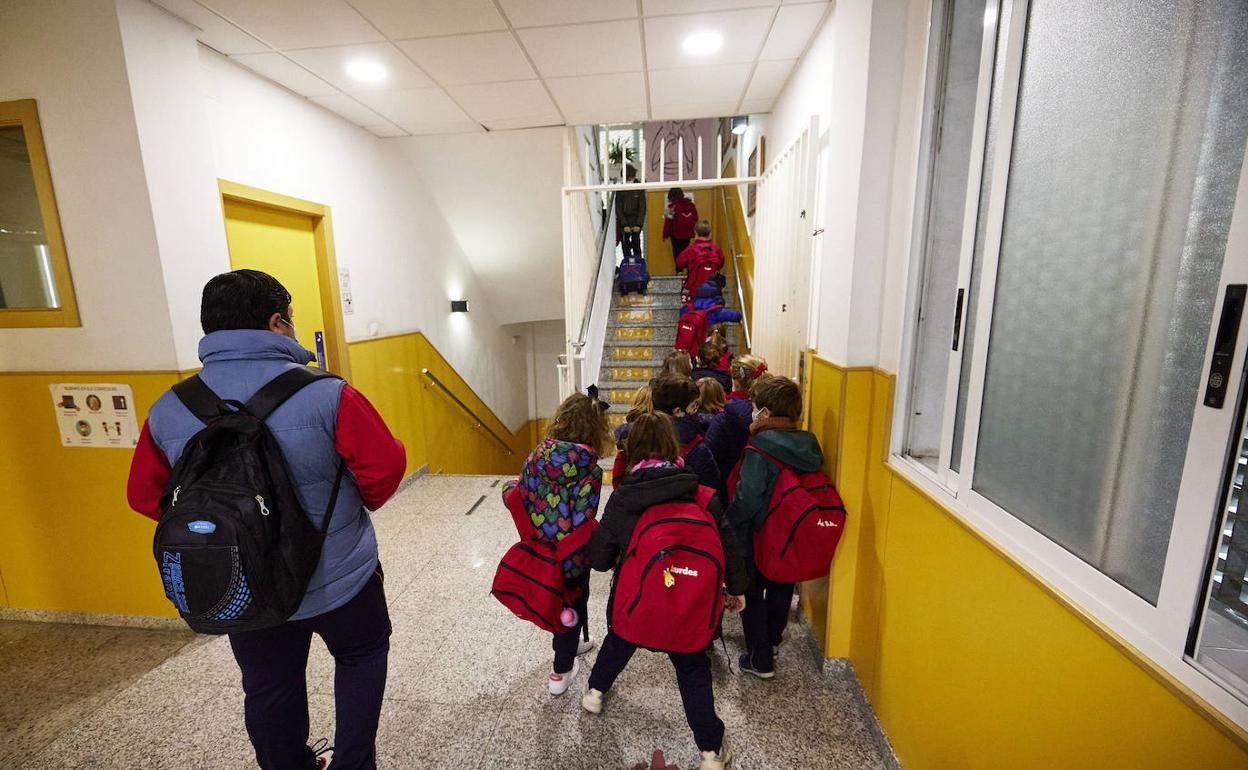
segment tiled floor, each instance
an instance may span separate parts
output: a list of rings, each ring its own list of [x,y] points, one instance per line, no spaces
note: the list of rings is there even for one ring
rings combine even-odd
[[[639,763],[658,747],[683,768],[697,767],[697,753],[684,720],[672,669],[664,656],[640,651],[619,680],[601,717],[581,713],[578,702],[589,670],[586,664],[568,696],[553,700],[544,689],[550,662],[549,637],[512,617],[487,594],[497,560],[515,534],[498,498],[497,479],[480,477],[427,477],[412,485],[376,516],[394,629],[387,696],[379,737],[380,765],[388,770],[454,767],[458,770],[589,769],[617,770]],[[0,629],[0,767],[51,769],[253,768],[254,764],[242,722],[242,694],[227,640],[174,632],[10,623]],[[821,674],[818,654],[806,625],[793,625],[782,649],[778,678],[766,683],[731,674],[722,647],[713,652],[717,704],[740,770],[890,768],[876,724],[851,677]],[[309,673],[313,738],[333,736],[332,660],[315,641]],[[601,633],[609,576],[596,574],[590,603],[595,636]],[[738,620],[725,621],[728,651],[735,656],[742,642]],[[464,514],[483,494],[487,499],[469,516]]]

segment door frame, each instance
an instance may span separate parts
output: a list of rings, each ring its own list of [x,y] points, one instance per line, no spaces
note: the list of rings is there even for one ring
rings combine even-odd
[[[224,223],[224,205],[228,199],[277,210],[308,216],[313,221],[313,234],[319,280],[320,302],[324,323],[324,343],[329,360],[335,372],[347,381],[351,380],[350,361],[343,320],[337,264],[334,249],[331,211],[329,206],[223,179],[218,179]]]

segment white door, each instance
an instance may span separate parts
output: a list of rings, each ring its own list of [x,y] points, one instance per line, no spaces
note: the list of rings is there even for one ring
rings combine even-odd
[[[754,238],[755,261],[752,340],[754,353],[764,358],[772,372],[798,378],[803,354],[807,346],[811,307],[809,299],[812,286],[812,226],[816,158],[812,138],[817,135],[817,121],[813,123],[769,165],[758,184],[757,217]]]

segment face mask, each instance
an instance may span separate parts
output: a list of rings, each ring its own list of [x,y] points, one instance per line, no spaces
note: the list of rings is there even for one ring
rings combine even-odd
[[[279,316],[279,320],[289,328],[291,332],[292,336],[297,337],[297,332],[295,327],[292,322],[286,319]]]
[[[752,422],[756,422],[760,419],[762,414],[761,410],[755,409],[752,412]]]

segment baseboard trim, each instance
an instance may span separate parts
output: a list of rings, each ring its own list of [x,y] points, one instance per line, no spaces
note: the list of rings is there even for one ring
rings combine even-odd
[[[857,701],[863,712],[870,715],[870,729],[879,753],[884,760],[886,770],[902,770],[901,764],[862,686],[851,661],[847,658],[824,658],[822,668],[826,682],[833,686],[848,687],[852,698]]]
[[[0,620],[9,621],[105,626],[160,630],[184,630],[191,633],[184,622],[179,618],[78,612],[58,610],[45,610],[14,608],[0,608]]]
[[[426,463],[418,468],[412,473],[402,480],[397,489],[396,494],[403,491],[420,478],[429,474],[429,465]]]

